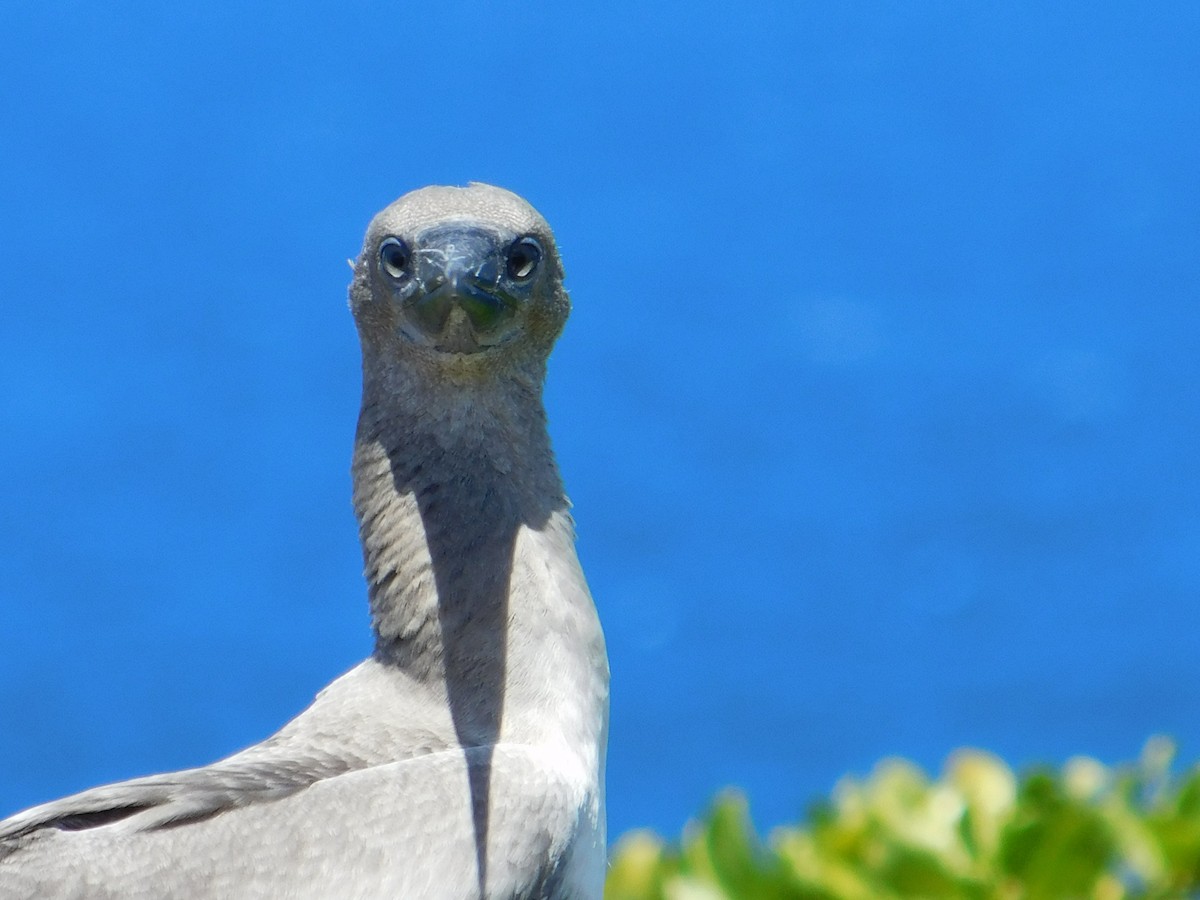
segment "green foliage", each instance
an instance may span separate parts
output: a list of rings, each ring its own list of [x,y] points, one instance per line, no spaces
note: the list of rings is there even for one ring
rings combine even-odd
[[[866,780],[847,778],[798,825],[779,828],[764,843],[755,832],[744,797],[732,790],[719,795],[702,821],[690,824],[677,846],[642,830],[625,835],[613,850],[605,900],[723,900],[727,898],[764,898],[768,900],[961,900],[1116,900],[1200,897],[1200,765],[1172,778],[1173,743],[1164,738],[1151,738],[1137,763],[1111,769],[1090,758],[1072,758],[1060,770],[1038,769],[1016,776],[999,758],[973,749],[952,754],[937,781],[904,759],[882,761]]]

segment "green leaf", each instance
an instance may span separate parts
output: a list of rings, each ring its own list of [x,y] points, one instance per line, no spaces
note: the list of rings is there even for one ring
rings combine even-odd
[[[629,834],[614,847],[605,900],[724,900],[741,897],[768,900],[1067,900],[1163,900],[1200,896],[1200,766],[1173,778],[1174,743],[1164,738],[1151,738],[1136,763],[1112,769],[1088,757],[1073,757],[1061,769],[1039,768],[1018,777],[999,759],[982,751],[964,750],[951,755],[940,778],[931,779],[909,761],[882,761],[866,779],[843,778],[830,797],[817,799],[799,824],[777,829],[766,843],[756,833],[745,797],[735,790],[718,794],[703,820],[691,823],[675,845],[644,831]]]

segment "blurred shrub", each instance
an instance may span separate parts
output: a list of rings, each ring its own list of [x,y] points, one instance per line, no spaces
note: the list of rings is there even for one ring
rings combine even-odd
[[[883,760],[865,780],[847,778],[798,825],[776,829],[764,843],[755,832],[744,797],[732,790],[719,796],[703,819],[688,826],[679,844],[669,844],[648,831],[624,835],[613,849],[605,900],[712,900],[723,898],[767,898],[773,900],[889,900],[893,898],[969,898],[983,900],[1042,900],[1200,897],[1200,765],[1176,777],[1170,775],[1175,746],[1166,738],[1152,738],[1136,764],[1111,769],[1090,758],[1072,758],[1060,770],[1036,769],[1017,777],[1000,759],[978,750],[962,750],[951,756],[936,781],[906,760]]]

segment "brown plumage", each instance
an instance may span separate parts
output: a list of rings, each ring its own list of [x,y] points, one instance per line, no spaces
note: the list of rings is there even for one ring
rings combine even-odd
[[[0,821],[0,897],[243,897],[600,898],[605,846],[603,776],[607,722],[608,673],[602,633],[574,549],[573,526],[548,438],[541,396],[547,358],[570,310],[553,236],[543,218],[518,196],[475,183],[466,188],[430,187],[405,196],[374,217],[355,267],[349,296],[363,351],[363,397],[352,470],[376,649],[371,658],[332,683],[311,706],[271,738],[210,766],[108,785]]]

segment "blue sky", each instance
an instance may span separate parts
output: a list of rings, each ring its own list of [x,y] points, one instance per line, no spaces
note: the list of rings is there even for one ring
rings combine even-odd
[[[233,5],[45,2],[0,10],[0,435],[0,813],[112,779],[204,763],[267,735],[370,649],[347,469],[358,394],[357,345],[345,303],[346,267],[372,214],[399,194],[428,183],[496,182],[526,195],[556,227],[576,310],[553,360],[546,402],[579,525],[580,549],[608,634],[614,681],[609,780],[610,828],[678,828],[722,784],[743,784],[763,825],[793,817],[840,776],[898,752],[933,768],[957,745],[986,746],[1019,764],[1085,753],[1129,759],[1152,732],[1174,734],[1186,759],[1200,755],[1200,490],[1197,486],[1200,356],[1200,9],[1194,4],[669,4],[539,5],[316,3]]]

